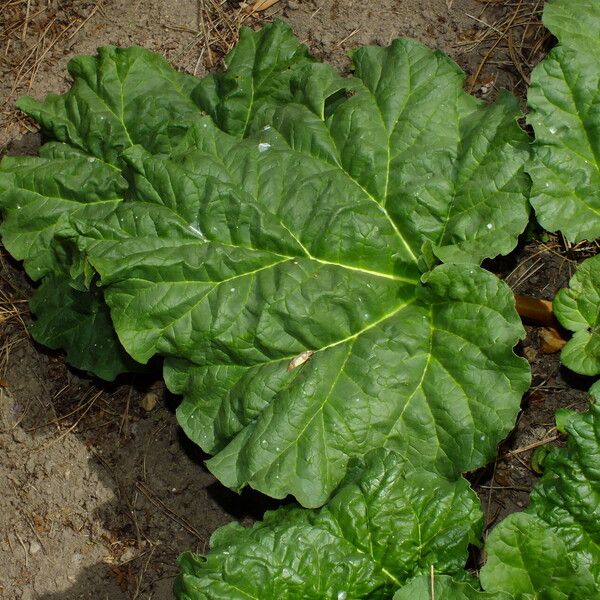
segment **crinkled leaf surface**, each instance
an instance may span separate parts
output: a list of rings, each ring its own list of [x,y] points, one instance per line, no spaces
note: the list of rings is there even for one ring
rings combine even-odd
[[[445,55],[408,39],[395,40],[390,47],[363,47],[354,52],[355,78],[342,78],[326,64],[306,64],[287,88],[279,83],[290,78],[277,75],[273,55],[281,61],[280,69],[307,59],[297,50],[292,50],[288,31],[285,42],[279,41],[275,49],[264,42],[277,34],[270,32],[256,35],[251,45],[246,34],[243,45],[229,57],[227,72],[205,79],[194,94],[199,103],[223,130],[236,136],[256,132],[265,127],[275,127],[295,151],[322,162],[324,167],[344,172],[344,184],[354,193],[379,205],[392,223],[394,232],[414,258],[420,258],[423,242],[428,242],[443,261],[480,262],[483,258],[509,253],[527,222],[526,196],[529,184],[522,167],[528,155],[528,140],[517,124],[519,113],[514,97],[504,92],[490,108],[463,91],[464,73]],[[284,24],[276,23],[271,30],[278,34]],[[248,80],[255,83],[255,94],[248,90]],[[270,84],[271,71],[276,72]]]
[[[533,158],[527,169],[532,179],[531,202],[541,225],[551,231],[560,230],[571,242],[600,237],[600,4],[594,0],[549,0],[545,6],[543,21],[546,26],[559,39],[560,44],[534,69],[528,94],[529,113],[528,121],[533,127],[536,138],[533,148]]]
[[[355,53],[356,77],[342,78],[328,66],[313,63],[284,23],[277,22],[256,33],[246,30],[225,74],[208,78],[193,91],[192,79],[169,70],[164,61],[141,49],[103,49],[97,58],[78,58],[70,68],[76,82],[68,95],[20,105],[58,139],[56,163],[30,176],[15,171],[38,168],[38,158],[3,163],[1,203],[7,222],[34,233],[18,257],[33,261],[44,245],[61,249],[76,245],[78,257],[70,267],[79,276],[92,266],[98,273],[119,339],[131,357],[143,363],[156,353],[166,357],[165,376],[170,389],[185,396],[177,415],[188,435],[214,456],[208,466],[225,484],[237,489],[249,484],[277,498],[293,493],[305,506],[320,506],[342,479],[349,460],[380,446],[395,449],[414,464],[427,464],[450,478],[486,463],[494,455],[496,444],[510,430],[529,380],[527,363],[513,354],[512,347],[523,334],[508,287],[475,265],[483,258],[511,250],[526,221],[525,137],[517,125],[517,103],[507,94],[489,108],[462,92],[463,76],[454,63],[414,42],[401,39],[388,48],[364,48]],[[109,194],[95,184],[89,197],[106,199],[111,208],[92,214],[81,210],[76,178],[56,190],[54,170],[68,167],[73,175],[84,164],[92,181],[103,170],[115,180]],[[14,199],[20,195],[35,198],[36,208],[25,214]],[[450,263],[428,272],[433,254]],[[57,260],[44,258],[43,269],[55,269]],[[56,218],[54,204],[68,207]]]
[[[569,435],[566,449],[553,448],[543,459],[544,476],[532,492],[530,511],[534,513],[553,529],[565,544],[573,564],[589,569],[594,577],[597,586],[596,591],[600,598],[600,406],[592,404],[588,413],[583,414],[571,411],[560,411],[557,415],[557,426],[559,430]],[[600,392],[594,391],[596,398],[600,398]]]
[[[102,220],[112,213],[122,200],[128,185],[119,172],[109,165],[64,144],[49,143],[40,150],[40,157],[4,157],[0,167],[0,206],[3,216],[0,231],[4,245],[14,258],[22,260],[29,276],[35,281],[50,273],[63,272],[72,261],[72,257],[65,257],[56,241],[61,234],[67,236],[73,232],[68,218],[76,217],[82,220]]]
[[[194,99],[213,119],[223,131],[238,136],[246,135],[257,111],[275,101],[279,104],[285,104],[291,101],[293,97],[291,84],[298,71],[313,61],[304,45],[300,43],[281,22],[254,32],[246,28],[241,29],[238,43],[225,59],[226,70],[219,74],[211,74],[199,81],[193,92]]]
[[[90,292],[74,289],[68,277],[53,275],[44,279],[42,284],[36,291],[30,302],[30,308],[37,318],[29,330],[36,341],[53,349],[63,348],[67,350],[67,359],[74,367],[91,372],[104,379],[111,381],[120,373],[142,370],[143,366],[135,362],[124,350],[115,333],[108,308],[99,289]]]
[[[574,332],[572,339],[568,341],[561,353],[561,361],[569,368],[578,373],[586,375],[600,375],[600,255],[587,259],[582,263],[569,283],[569,288],[561,289],[555,298],[553,305],[554,311],[561,324],[566,328]]]
[[[481,584],[486,591],[511,593],[517,600],[586,600],[598,597],[598,590],[589,571],[583,566],[576,566],[570,561],[567,548],[561,537],[557,534],[543,521],[534,515],[526,513],[514,513],[501,522],[491,533],[486,543],[487,561],[480,573]]]
[[[468,583],[454,581],[450,576],[444,575],[440,575],[436,573],[433,577],[433,583],[430,575],[425,575],[415,578],[397,591],[392,600],[435,600],[436,598],[442,600],[514,600],[513,596],[505,592],[487,592],[481,591]]]
[[[526,512],[512,514],[496,526],[486,541],[487,562],[480,572],[480,582],[485,592],[508,593],[517,600],[550,600],[600,598],[600,407],[594,403],[586,414],[561,409],[557,414],[557,429],[569,435],[566,448],[551,448],[541,460],[544,470],[543,476],[532,492],[531,503]],[[429,580],[422,577],[407,588],[415,593],[426,594]],[[600,388],[597,384],[589,391],[596,400],[600,395]],[[446,596],[439,597],[459,598],[472,596]],[[442,585],[456,585],[446,581]]]
[[[206,557],[186,552],[180,559],[181,573],[174,589],[179,600],[221,599],[230,600],[254,598],[262,600],[310,598],[386,599],[403,582],[415,575],[429,571],[429,565],[434,564],[441,573],[453,573],[462,568],[467,556],[467,545],[476,540],[481,531],[482,517],[478,499],[465,480],[449,482],[432,473],[408,467],[395,452],[379,450],[369,454],[364,467],[354,470],[325,506],[317,510],[286,507],[266,514],[264,520],[248,528],[235,523],[223,527],[213,535],[210,551]]]
[[[156,153],[168,153],[197,117],[198,108],[191,98],[191,92],[198,82],[195,77],[175,71],[162,56],[136,46],[125,49],[108,46],[98,49],[97,56],[78,56],[69,61],[68,70],[74,81],[70,90],[64,95],[50,94],[42,103],[25,96],[18,103],[18,107],[38,121],[46,132],[55,139],[113,165],[119,165],[121,152],[137,143]]]

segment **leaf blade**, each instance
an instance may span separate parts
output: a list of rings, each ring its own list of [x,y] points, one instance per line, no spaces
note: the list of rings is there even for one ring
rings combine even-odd
[[[407,467],[398,455],[387,450],[369,453],[364,465],[357,465],[329,502],[316,511],[286,507],[265,515],[265,520],[248,529],[234,523],[218,531],[211,540],[211,552],[205,557],[185,553],[180,560],[182,571],[175,588],[179,600],[198,600],[202,598],[265,598],[329,597],[336,598],[386,598],[396,586],[414,574],[427,572],[433,560],[443,572],[453,572],[465,562],[467,545],[480,532],[482,515],[476,498],[465,480],[450,483],[428,472]]]
[[[527,168],[533,183],[530,201],[542,226],[551,231],[561,230],[568,240],[575,242],[600,236],[600,196],[598,192],[600,180],[600,146],[598,142],[600,94],[600,71],[597,64],[598,43],[594,39],[595,32],[600,28],[600,15],[594,3],[583,0],[572,2],[555,0],[546,4],[544,12],[544,23],[559,39],[561,45],[550,52],[547,58],[534,69],[528,95],[529,112],[528,123],[533,127],[536,137],[533,148],[533,157]]]
[[[574,332],[574,336],[567,342],[561,353],[561,360],[564,365],[577,373],[594,376],[600,373],[600,257],[596,256],[585,260],[579,267],[569,283],[569,287],[559,291],[553,302],[554,311],[561,324],[566,328]]]

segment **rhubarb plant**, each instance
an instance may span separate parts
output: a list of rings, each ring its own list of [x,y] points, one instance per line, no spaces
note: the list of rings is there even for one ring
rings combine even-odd
[[[186,434],[212,456],[207,466],[226,485],[237,490],[249,485],[279,499],[291,494],[305,507],[281,507],[250,528],[233,523],[215,533],[207,556],[184,553],[175,592],[181,600],[252,598],[456,598],[498,600],[597,597],[600,592],[599,478],[600,410],[594,405],[588,414],[559,412],[557,427],[569,435],[568,447],[543,454],[544,475],[527,510],[500,522],[486,542],[487,561],[478,574],[464,571],[468,544],[480,544],[483,512],[462,474],[487,463],[513,425],[530,378],[527,364],[512,351],[524,334],[509,287],[479,266],[482,260],[512,251],[528,220],[529,173],[533,181],[531,200],[541,223],[573,240],[599,235],[597,97],[600,14],[594,2],[552,0],[545,10],[545,21],[562,42],[536,70],[528,98],[536,137],[532,161],[515,99],[505,92],[489,107],[462,91],[464,75],[450,59],[411,40],[396,40],[388,48],[365,47],[353,52],[354,73],[348,78],[315,61],[281,21],[256,32],[244,28],[223,72],[200,79],[175,71],[162,57],[142,49],[106,47],[70,62],[71,90],[39,101],[24,97],[18,106],[40,123],[49,141],[36,157],[6,157],[0,165],[0,233],[5,246],[39,285],[32,302],[34,338],[52,348],[63,348],[73,365],[109,380],[161,357],[168,388],[183,397],[177,415]],[[575,335],[562,354],[564,362],[578,372],[597,375],[598,262],[590,258],[554,302],[557,316]]]
[[[578,373],[592,376],[600,374],[600,255],[585,260],[579,267],[570,282],[569,287],[560,291],[554,299],[554,311],[558,319],[563,326],[574,333],[561,352],[561,361],[569,368]]]
[[[588,599],[600,597],[600,477],[597,466],[600,459],[600,406],[594,404],[586,414],[563,410],[557,416],[557,429],[568,435],[567,448],[544,449],[540,462],[545,473],[534,489],[530,505],[525,512],[512,514],[494,528],[485,545],[487,560],[478,575],[464,571],[467,543],[478,543],[482,525],[480,504],[464,480],[449,482],[432,473],[403,464],[399,456],[389,451],[371,452],[364,464],[357,464],[325,507],[315,510],[286,507],[267,514],[264,520],[248,528],[233,523],[215,532],[207,556],[187,552],[180,558],[181,572],[174,589],[179,600],[256,598],[261,600],[303,598],[392,598],[396,600],[426,600],[445,599],[485,600]],[[600,389],[591,391],[597,400]]]
[[[600,4],[592,0],[550,0],[545,3],[543,23],[561,42],[533,71],[528,92],[528,122],[534,129],[533,158],[527,169],[532,179],[531,202],[541,225],[550,231],[562,231],[567,239],[573,242],[600,237]]]
[[[1,231],[5,246],[41,284],[34,301],[36,339],[53,346],[63,346],[74,364],[109,378],[130,367],[124,353],[142,365],[154,356],[163,357],[166,385],[183,398],[177,417],[188,436],[213,456],[207,466],[224,484],[236,490],[248,485],[279,499],[292,493],[305,507],[321,506],[342,481],[349,463],[376,448],[391,449],[416,468],[422,466],[451,479],[488,462],[513,424],[530,377],[527,363],[512,352],[523,332],[509,287],[478,266],[484,258],[511,251],[528,219],[527,137],[519,127],[517,100],[505,93],[490,107],[462,91],[464,75],[451,59],[410,40],[396,40],[388,48],[366,47],[354,52],[354,76],[342,77],[329,66],[315,62],[283,22],[276,22],[257,32],[244,29],[224,72],[199,79],[175,71],[161,57],[140,48],[101,48],[97,56],[76,57],[68,67],[75,83],[65,95],[19,101],[20,108],[39,121],[49,139],[37,158],[5,158],[0,169],[0,204],[4,218]],[[110,365],[94,353],[94,343],[115,353]],[[81,316],[82,293],[96,306],[94,314]],[[59,293],[65,293],[63,311],[55,311]]]
[[[215,533],[207,556],[188,553],[180,557],[181,571],[175,589],[178,600],[197,600],[213,598],[389,598],[397,586],[394,600],[430,600],[444,597],[459,600],[530,600],[556,598],[578,600],[596,598],[600,593],[600,480],[597,467],[600,456],[600,407],[593,403],[585,414],[564,410],[557,414],[557,429],[568,436],[566,448],[543,448],[539,460],[545,474],[533,490],[531,504],[525,512],[511,515],[495,527],[485,545],[487,560],[478,577],[463,570],[468,541],[475,542],[481,530],[481,510],[464,481],[450,483],[433,474],[404,465],[393,452],[372,453],[364,465],[356,465],[327,505],[315,511],[288,507],[267,515],[264,521],[247,528],[232,523]],[[597,384],[590,392],[597,402],[600,393]]]
[[[52,349],[65,348],[68,362],[79,369],[92,372],[103,379],[112,380],[120,373],[142,371],[144,367],[132,359],[124,350],[113,328],[109,310],[104,300],[102,291],[96,287],[80,290],[73,286],[70,278],[53,274],[46,277],[30,301],[30,308],[37,318],[30,328],[30,332],[35,340]]]

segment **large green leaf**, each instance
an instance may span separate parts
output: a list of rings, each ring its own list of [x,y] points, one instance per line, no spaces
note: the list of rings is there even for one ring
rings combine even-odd
[[[564,327],[574,332],[572,339],[568,341],[561,353],[561,361],[569,368],[578,373],[586,375],[600,375],[600,255],[587,259],[582,263],[569,283],[569,288],[561,289],[554,300],[553,307],[557,318]]]
[[[157,353],[167,356],[165,375],[171,389],[186,396],[177,414],[188,435],[210,453],[218,452],[208,466],[228,486],[239,489],[248,483],[277,498],[292,493],[306,506],[319,506],[342,478],[348,459],[380,445],[400,450],[416,463],[432,462],[440,472],[452,477],[485,463],[494,455],[496,444],[510,429],[529,378],[525,363],[510,350],[522,333],[509,289],[492,275],[474,266],[439,266],[420,282],[414,262],[379,205],[344,186],[344,175],[293,151],[272,134],[268,152],[258,151],[256,141],[232,141],[205,121],[194,133],[197,146],[169,159],[152,156],[138,148],[126,153],[137,201],[121,205],[110,220],[85,224],[81,248],[100,275],[118,334],[127,351],[141,363]],[[304,365],[290,370],[290,361],[306,352],[314,353]]]
[[[72,68],[76,81],[68,94],[26,107],[60,141],[61,157],[74,171],[82,160],[128,181],[108,210],[91,214],[72,211],[39,244],[61,249],[77,247],[69,273],[90,282],[90,268],[98,272],[119,340],[133,359],[146,363],[155,353],[166,357],[165,376],[170,389],[185,396],[177,415],[188,435],[214,456],[208,466],[226,484],[237,489],[249,484],[277,498],[293,493],[305,506],[320,506],[342,479],[349,460],[380,446],[395,449],[414,464],[426,464],[451,478],[491,460],[497,444],[511,428],[529,379],[528,365],[511,351],[523,332],[508,287],[475,265],[486,257],[511,250],[527,220],[526,137],[517,125],[518,105],[508,94],[489,108],[462,92],[463,74],[447,57],[404,39],[386,48],[364,48],[355,53],[356,76],[344,79],[329,67],[311,62],[286,25],[277,22],[257,33],[246,31],[224,74],[210,77],[192,92],[192,79],[169,71],[162,59],[140,49],[101,51],[97,58],[80,58]],[[18,209],[3,198],[26,192],[32,185],[31,177],[14,173],[40,159],[21,159],[20,164],[2,163],[8,190],[0,199],[8,223]],[[68,191],[37,198],[37,211],[18,223],[25,230],[73,192],[72,182]],[[34,184],[51,186],[55,178],[51,162]],[[85,118],[75,117],[75,106],[86,106]],[[435,255],[448,263],[431,269]],[[191,106],[191,95],[209,115]]]
[[[543,17],[544,23],[561,43],[534,69],[528,94],[529,113],[528,120],[535,132],[533,159],[527,169],[533,181],[531,201],[541,225],[551,231],[560,230],[571,241],[600,237],[600,35],[600,5],[595,0],[549,0],[546,4]]]
[[[66,348],[68,362],[78,368],[92,373],[111,382],[120,373],[142,370],[142,366],[137,363],[124,351],[114,331],[108,308],[103,298],[102,291],[96,288],[90,292],[73,289],[70,278],[53,275],[44,279],[42,284],[36,291],[30,302],[30,308],[37,318],[30,330],[36,341],[52,349]]]
[[[258,34],[245,33],[243,47],[231,55],[226,72],[203,81],[200,90],[209,85],[211,93],[196,96],[202,108],[213,114],[218,125],[238,136],[274,126],[293,149],[344,173],[345,185],[380,206],[413,256],[420,258],[423,242],[430,243],[443,261],[477,262],[512,250],[527,221],[527,209],[523,197],[528,191],[529,182],[523,172],[523,163],[528,156],[527,138],[516,123],[519,113],[515,98],[504,92],[491,108],[463,91],[464,74],[450,58],[411,40],[399,39],[386,48],[368,46],[354,52],[355,78],[343,78],[326,65],[308,63],[291,82],[292,94],[287,90],[288,64],[301,62],[286,25],[278,21]],[[271,83],[254,96],[248,92],[249,71]],[[230,98],[244,98],[244,127],[237,126],[242,120]],[[273,57],[281,58],[284,75],[267,78],[265,71],[277,73]]]
[[[525,513],[516,513],[509,516],[494,529],[486,542],[487,561],[480,573],[481,582],[485,590],[492,592],[509,592],[518,600],[588,600],[598,597],[599,590],[594,584],[591,574],[585,567],[577,567],[571,562],[564,541],[543,521],[534,515]]]
[[[277,600],[305,598],[357,599],[387,599],[402,582],[415,575],[427,572],[433,563],[440,573],[452,573],[461,569],[467,557],[467,545],[476,540],[481,531],[482,517],[478,499],[465,480],[449,482],[434,474],[406,466],[395,452],[375,451],[368,455],[365,466],[354,470],[326,505],[316,511],[287,507],[266,514],[264,520],[247,529],[235,522],[218,530],[211,540],[211,549],[206,557],[187,552],[179,559],[182,571],[175,586],[176,596],[181,600],[221,599],[226,600],[244,599]]]

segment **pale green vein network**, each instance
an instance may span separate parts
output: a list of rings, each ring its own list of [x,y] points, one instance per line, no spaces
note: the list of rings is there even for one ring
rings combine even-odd
[[[339,380],[345,368],[347,362],[351,355],[354,341],[353,339],[352,341],[348,346],[344,361],[331,385],[327,394],[323,399],[320,405],[310,417],[307,421],[304,426],[296,435],[295,439],[289,443],[287,447],[284,448],[280,451],[275,453],[276,456],[281,456],[287,453],[290,448],[296,447],[306,431],[317,417],[322,417],[322,413],[325,406],[329,401],[332,393],[336,387]],[[321,418],[322,425],[321,429],[323,438],[325,441],[325,425],[323,419]],[[276,467],[276,462],[274,460],[271,468]],[[327,471],[325,479],[330,479]],[[326,471],[328,467],[327,459],[325,465]],[[324,447],[328,446],[325,442]],[[336,344],[342,343],[341,341]]]
[[[333,166],[339,168],[342,173],[344,173],[347,178],[360,189],[369,200],[376,204],[389,222],[398,238],[410,255],[415,264],[419,261],[410,246],[400,231],[396,223],[389,213],[385,205],[385,198],[383,203],[378,200],[356,179],[338,163],[333,164],[319,156],[306,153],[290,146],[290,150],[309,157],[314,160],[322,163],[328,166]]]
[[[281,219],[280,221],[281,225],[293,238],[300,246],[310,260],[326,265],[335,266],[359,272],[370,275],[407,283],[418,284],[418,280],[393,274],[384,273],[363,268],[318,258],[311,254],[307,248],[287,226]],[[292,260],[297,257],[286,256],[288,259]],[[404,241],[401,235],[402,242]],[[375,202],[377,201],[373,198]]]

